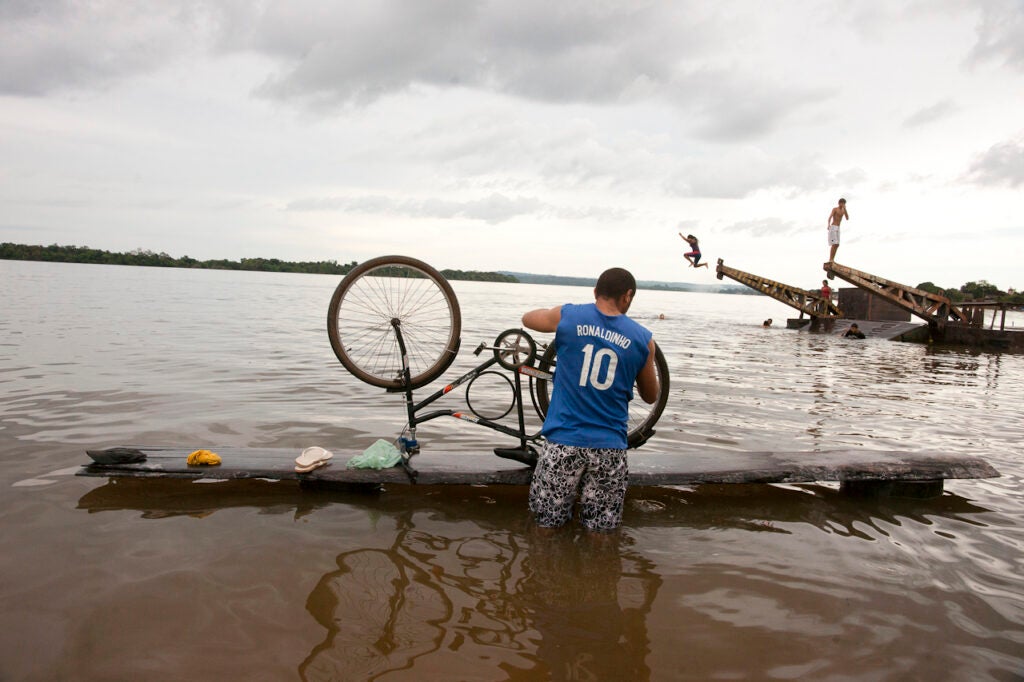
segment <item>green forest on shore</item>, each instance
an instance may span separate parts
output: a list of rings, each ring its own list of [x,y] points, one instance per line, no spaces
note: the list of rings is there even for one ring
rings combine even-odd
[[[199,261],[188,256],[176,258],[167,254],[138,249],[125,253],[112,252],[81,246],[62,246],[54,244],[49,246],[2,243],[0,247],[0,259],[160,267],[257,271],[318,274],[345,275],[357,265],[357,261],[341,264],[334,260],[289,262],[273,258],[244,258],[237,261],[223,259]],[[518,283],[519,279],[510,275],[492,272],[453,270],[440,271],[447,279],[454,280]]]
[[[81,246],[63,246],[54,244],[49,246],[0,243],[0,259],[17,260],[164,267],[344,275],[357,265],[356,261],[340,264],[336,261],[284,261],[274,258],[244,258],[237,261],[223,259],[199,261],[186,255],[178,259],[167,254],[138,249],[125,253],[112,252]],[[959,287],[943,288],[931,282],[919,283],[916,288],[948,297],[953,302],[979,300],[1001,301],[1015,304],[1024,304],[1024,292],[1018,292],[1011,288],[1004,292],[984,279],[965,283]],[[446,269],[440,272],[448,279],[452,280],[518,283],[522,281],[570,284],[591,283],[583,278],[564,278],[546,275],[528,275],[521,273],[452,270]],[[677,289],[660,283],[642,282],[639,288],[660,288]],[[684,287],[677,290],[688,290]]]

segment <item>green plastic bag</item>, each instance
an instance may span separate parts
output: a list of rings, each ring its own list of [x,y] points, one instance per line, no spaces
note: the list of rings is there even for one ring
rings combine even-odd
[[[379,439],[361,453],[351,458],[347,464],[349,468],[384,469],[395,466],[401,459],[401,453],[391,442]]]

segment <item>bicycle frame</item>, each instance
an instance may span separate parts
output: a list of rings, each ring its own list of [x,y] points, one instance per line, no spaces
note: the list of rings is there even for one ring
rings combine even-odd
[[[526,451],[529,443],[539,440],[540,432],[527,435],[522,394],[522,376],[551,380],[553,375],[529,365],[533,360],[533,352],[527,362],[513,369],[505,368],[513,372],[514,378],[513,392],[518,422],[518,430],[487,418],[451,409],[439,409],[419,416],[421,410],[458,387],[473,380],[500,362],[496,354],[476,367],[419,402],[414,401],[410,378],[410,369],[400,321],[396,318],[391,320],[402,357],[402,370],[403,388],[389,390],[404,393],[407,416],[407,422],[410,438],[399,438],[400,448],[405,456],[411,457],[419,452],[419,445],[416,436],[416,426],[440,417],[449,416],[481,425],[520,440],[520,450]],[[474,352],[477,356],[484,350],[501,350],[481,343]]]
[[[545,419],[553,398],[556,357],[555,343],[546,345],[541,356],[534,339],[521,328],[508,329],[498,335],[492,345],[482,344],[474,351],[478,355],[489,347],[493,357],[417,403],[413,391],[426,388],[452,366],[461,345],[461,313],[455,293],[441,272],[414,258],[398,255],[377,257],[355,267],[337,286],[328,307],[327,329],[332,349],[343,366],[357,379],[392,393],[404,393],[406,424],[396,441],[402,452],[402,464],[412,477],[416,474],[408,466],[409,458],[421,450],[416,437],[418,425],[445,415],[473,422],[518,441],[518,448],[494,447],[494,454],[534,467],[539,457],[535,446],[544,437],[527,431],[523,391],[528,389],[532,404],[540,419]],[[651,407],[628,407],[626,437],[628,448],[638,448],[655,433],[654,427],[669,399],[669,369],[661,349],[655,346],[654,362],[659,392]],[[475,380],[492,373],[499,375],[513,393],[513,401],[492,412],[490,402],[483,408],[470,397]],[[430,408],[436,400],[464,384],[468,411]],[[495,363],[514,374],[513,378],[491,369]],[[515,407],[519,423],[512,425],[511,408]],[[528,388],[523,385],[523,376],[528,376]]]

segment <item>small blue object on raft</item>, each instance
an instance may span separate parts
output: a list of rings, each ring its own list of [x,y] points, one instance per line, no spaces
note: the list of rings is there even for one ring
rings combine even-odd
[[[925,487],[929,495],[940,494],[945,479],[970,479],[998,477],[1000,472],[978,457],[851,449],[816,452],[658,452],[647,447],[629,452],[630,486],[694,485],[707,484],[840,482],[846,491],[864,494],[893,494],[895,484]],[[518,462],[490,454],[423,452],[411,458],[408,468],[397,466],[381,470],[349,468],[343,464],[362,449],[333,447],[336,457],[329,463],[306,473],[295,472],[296,449],[221,447],[214,448],[223,461],[219,467],[189,467],[186,461],[192,447],[123,446],[87,451],[94,461],[82,467],[77,475],[105,477],[219,479],[264,479],[346,484],[499,485],[529,485],[532,469]],[[115,450],[118,456],[104,455]]]

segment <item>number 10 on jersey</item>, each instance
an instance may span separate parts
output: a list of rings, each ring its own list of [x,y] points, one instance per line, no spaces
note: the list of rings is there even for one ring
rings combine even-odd
[[[583,347],[584,356],[579,381],[580,387],[589,385],[598,390],[606,390],[612,386],[614,382],[618,356],[612,349],[604,348],[594,352],[594,344],[588,344]],[[604,379],[599,378],[604,368]],[[608,360],[607,364],[603,363],[606,357]]]

